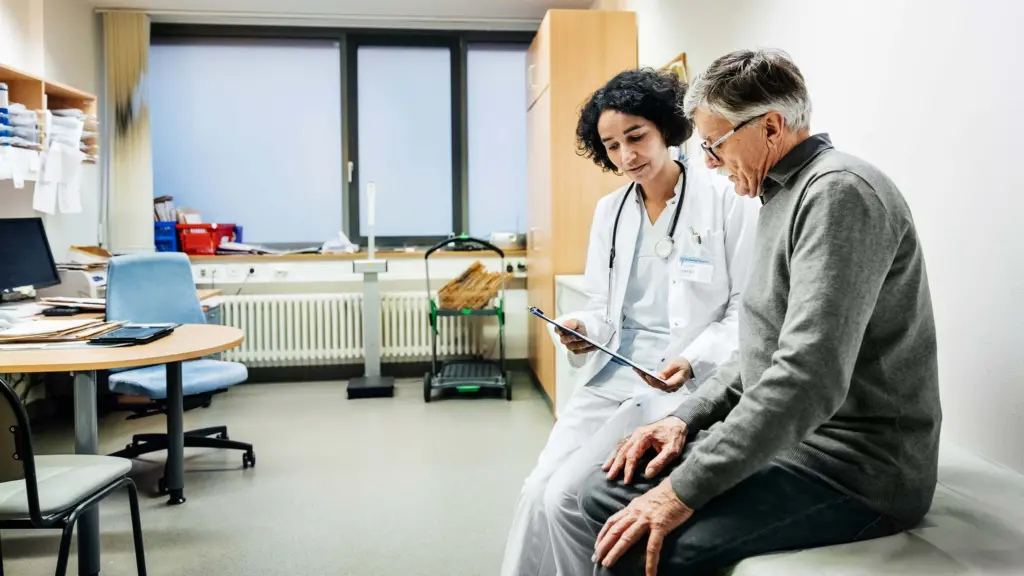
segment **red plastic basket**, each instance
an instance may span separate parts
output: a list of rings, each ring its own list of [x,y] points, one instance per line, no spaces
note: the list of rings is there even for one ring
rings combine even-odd
[[[179,245],[182,252],[193,255],[214,255],[218,246],[224,241],[235,241],[235,224],[177,224],[176,228],[179,236]]]

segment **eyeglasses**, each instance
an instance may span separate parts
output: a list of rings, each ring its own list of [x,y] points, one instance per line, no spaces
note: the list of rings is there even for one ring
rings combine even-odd
[[[704,152],[716,162],[722,163],[721,159],[714,151],[714,149],[722,144],[726,140],[738,131],[748,124],[764,116],[764,113],[741,122],[728,132],[713,143],[708,145],[707,142],[701,142],[700,146]]]

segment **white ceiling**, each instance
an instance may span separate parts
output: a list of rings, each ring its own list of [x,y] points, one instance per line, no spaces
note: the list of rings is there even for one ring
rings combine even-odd
[[[502,29],[534,29],[548,8],[589,8],[594,0],[84,0],[100,8],[125,8],[145,10],[157,21],[225,23],[264,23],[302,25],[345,26],[376,26],[454,28],[479,27]]]

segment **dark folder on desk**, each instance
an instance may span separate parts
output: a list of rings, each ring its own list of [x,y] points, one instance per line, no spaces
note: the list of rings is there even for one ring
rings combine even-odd
[[[127,324],[122,327],[89,340],[90,344],[145,344],[159,339],[169,335],[180,324],[168,323],[162,324]]]

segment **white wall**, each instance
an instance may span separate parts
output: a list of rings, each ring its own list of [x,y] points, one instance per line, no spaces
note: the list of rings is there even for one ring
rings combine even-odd
[[[94,94],[100,90],[100,59],[101,36],[97,18],[88,3],[77,0],[0,0],[0,63],[15,67],[52,81],[63,83]],[[16,190],[10,181],[0,181],[0,217],[43,216],[54,257],[61,261],[70,245],[93,245],[98,243],[100,202],[100,171],[98,165],[88,165],[83,168],[81,187],[83,212],[79,214],[60,214],[47,216],[34,212],[31,206],[34,183],[27,183],[24,189]]]
[[[42,75],[44,66],[44,42],[42,26],[43,14],[42,0],[0,0],[0,63],[31,74]],[[27,183],[23,189],[15,189],[11,180],[1,180],[0,185],[0,217],[27,217],[35,215],[32,209],[31,196],[33,183]]]
[[[100,90],[101,49],[102,39],[98,17],[93,11],[89,3],[78,0],[44,0],[45,79],[63,83],[96,95]],[[68,245],[96,245],[99,240],[100,198],[100,180],[101,174],[99,165],[85,165],[83,169],[81,188],[83,212],[79,214],[57,215],[46,217],[47,232],[56,258],[63,259]]]
[[[828,131],[837,147],[875,163],[892,177],[910,202],[925,249],[938,330],[945,441],[957,443],[1024,473],[1024,354],[1019,343],[1024,339],[1024,252],[1019,243],[1024,204],[1017,168],[1024,157],[1024,119],[1019,106],[1024,85],[1020,71],[1024,53],[1019,26],[1024,19],[1024,3],[994,0],[820,2],[813,0],[598,0],[599,5],[638,11],[640,64],[661,66],[685,50],[692,76],[727,51],[745,47],[779,47],[789,52],[805,74],[814,104],[813,131]]]
[[[32,74],[41,74],[44,66],[42,54],[43,36],[42,28],[43,22],[43,0],[0,0],[0,63],[13,67]]]
[[[42,0],[0,0],[0,63],[31,74],[42,75],[44,66],[44,44],[42,27],[43,15]],[[16,190],[10,180],[2,180],[0,184],[0,217],[25,217],[34,215],[31,205],[31,197],[32,183],[27,183],[24,189]]]

